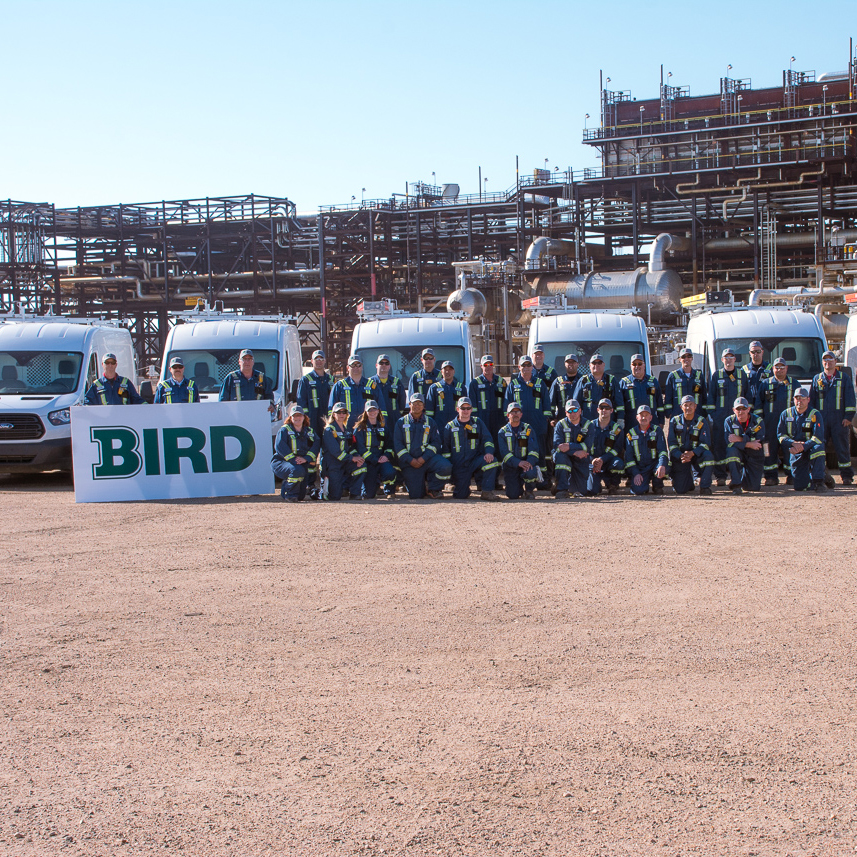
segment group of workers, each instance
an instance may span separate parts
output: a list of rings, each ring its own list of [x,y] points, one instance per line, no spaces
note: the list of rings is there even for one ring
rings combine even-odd
[[[833,351],[822,355],[824,370],[806,387],[799,386],[781,357],[767,364],[761,342],[752,342],[749,363],[738,368],[732,348],[722,350],[721,365],[708,379],[694,367],[691,349],[680,352],[681,368],[669,373],[663,393],[657,379],[647,373],[643,354],[632,355],[630,374],[622,378],[605,372],[603,356],[592,354],[588,372],[581,371],[576,354],[566,355],[564,376],[545,363],[541,345],[518,361],[518,371],[508,383],[498,375],[491,355],[480,358],[481,373],[465,387],[448,360],[438,370],[432,348],[422,350],[422,367],[405,383],[391,372],[391,360],[383,353],[376,360],[376,375],[365,377],[361,358],[350,356],[345,377],[334,381],[321,350],[312,353],[312,369],[299,380],[296,399],[275,439],[272,471],[282,482],[281,495],[285,500],[395,497],[400,485],[411,499],[443,497],[444,484],[451,481],[453,498],[467,499],[474,481],[482,500],[497,501],[499,480],[508,499],[532,498],[538,489],[550,490],[556,499],[618,493],[624,477],[632,495],[662,494],[668,473],[676,494],[711,494],[714,481],[737,494],[778,484],[781,465],[796,490],[826,491],[834,484],[825,467],[825,448],[832,443],[843,485],[854,482],[850,454],[851,424],[855,414],[855,390],[850,378],[837,369]],[[254,369],[253,353],[247,348],[239,354],[239,368],[224,379],[219,398],[225,401],[268,400],[274,410],[272,381]],[[104,356],[104,373],[85,395],[89,404],[142,403],[130,380],[117,376],[115,355]],[[168,377],[157,385],[155,403],[200,401],[192,380],[185,378],[181,357],[171,358]]]

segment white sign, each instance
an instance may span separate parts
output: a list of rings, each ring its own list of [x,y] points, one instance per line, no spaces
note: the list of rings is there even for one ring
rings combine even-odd
[[[133,406],[121,405],[73,407],[71,420],[75,497],[77,502],[106,502],[263,494],[274,492],[274,480],[270,465],[272,453],[269,402],[261,401]]]

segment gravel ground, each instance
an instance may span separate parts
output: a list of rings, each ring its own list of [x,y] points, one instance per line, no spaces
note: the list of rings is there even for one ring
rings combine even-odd
[[[445,500],[284,505],[277,497],[77,506],[67,480],[52,475],[0,480],[3,567],[0,577],[3,730],[0,775],[0,853],[11,855],[470,855],[844,855],[857,853],[855,586],[857,487],[811,497],[779,487],[761,495],[657,498],[486,503]]]

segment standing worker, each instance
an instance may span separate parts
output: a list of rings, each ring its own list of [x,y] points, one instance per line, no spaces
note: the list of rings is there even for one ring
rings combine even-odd
[[[425,400],[427,397],[429,388],[440,379],[440,373],[439,369],[435,367],[435,358],[433,349],[429,348],[424,348],[421,354],[422,369],[416,371],[410,378],[408,388],[408,397],[416,392],[421,394]]]
[[[220,401],[235,401],[266,400],[270,402],[268,409],[271,414],[275,412],[273,388],[271,380],[262,373],[254,370],[254,355],[250,349],[243,349],[239,355],[239,369],[229,373],[225,378],[222,384],[219,396]]]
[[[391,362],[388,355],[382,353],[376,359],[376,374],[370,378],[375,387],[374,392],[378,405],[385,429],[389,434],[387,446],[391,448],[393,428],[398,420],[404,413],[407,407],[407,392],[404,382],[391,372]]]
[[[484,355],[480,360],[482,372],[478,377],[470,381],[468,392],[468,397],[472,402],[475,414],[487,427],[492,437],[496,443],[497,436],[505,421],[504,410],[504,398],[507,385],[505,379],[495,373],[495,367],[493,355]]]
[[[724,423],[733,413],[733,403],[738,398],[745,398],[752,401],[748,392],[749,386],[746,375],[735,366],[736,356],[733,350],[727,346],[721,353],[722,368],[712,373],[707,389],[707,402],[706,413],[712,422],[711,431],[711,449],[714,460],[714,475],[719,486],[725,485],[727,477],[731,471],[728,465],[727,441],[724,432]]]
[[[170,359],[169,370],[169,376],[160,381],[157,385],[154,397],[154,404],[193,403],[200,403],[200,395],[193,381],[184,376],[184,363],[181,357],[177,356]]]
[[[545,363],[545,353],[544,346],[540,344],[536,344],[533,348],[532,353],[534,368],[534,375],[542,380],[549,391],[558,377],[557,370]]]
[[[347,369],[348,374],[333,385],[328,402],[331,414],[335,403],[343,403],[348,414],[348,428],[352,429],[358,418],[363,412],[367,400],[374,399],[375,385],[370,379],[364,377],[362,361],[358,356],[353,355],[349,357]]]
[[[773,360],[773,375],[763,380],[759,388],[754,406],[755,413],[762,417],[765,427],[765,445],[767,449],[764,466],[765,474],[764,485],[769,486],[779,484],[778,473],[781,452],[777,429],[781,414],[791,406],[795,392],[799,385],[797,381],[788,375],[788,366],[782,356]],[[786,460],[783,464],[787,471],[787,484],[791,484],[792,477]]]
[[[428,416],[433,419],[441,433],[448,422],[455,419],[458,400],[465,395],[464,384],[456,379],[454,365],[449,361],[445,361],[441,368],[441,379],[430,387],[426,400],[426,411]]]
[[[812,379],[809,398],[809,406],[819,411],[823,419],[825,444],[831,441],[835,451],[842,484],[853,484],[850,445],[853,419],[855,415],[855,391],[851,378],[844,375],[841,370],[836,370],[836,355],[831,351],[825,351],[822,357],[824,371]]]
[[[633,427],[637,408],[642,404],[648,404],[653,414],[653,421],[655,425],[662,425],[664,420],[664,409],[663,396],[657,379],[646,372],[644,354],[634,354],[631,359],[631,374],[621,379],[618,384],[619,396],[621,400],[622,407],[615,416],[617,420],[624,420],[626,431]]]
[[[316,349],[312,354],[312,369],[301,377],[298,384],[296,396],[296,401],[304,410],[310,425],[317,436],[321,438],[325,427],[328,414],[330,393],[334,383],[333,375],[326,371],[326,360],[324,352]]]
[[[552,413],[550,425],[555,426],[557,422],[565,416],[565,406],[568,400],[574,398],[574,391],[583,376],[579,370],[579,362],[576,354],[570,353],[565,356],[565,374],[557,377],[550,388],[549,395]]]
[[[144,404],[143,400],[136,390],[131,380],[117,374],[117,358],[115,354],[108,352],[102,358],[102,374],[86,392],[84,400],[87,405],[122,405],[129,404],[133,405]]]
[[[533,434],[538,445],[538,466],[543,469],[543,480],[548,475],[544,472],[547,452],[552,448],[552,438],[548,438],[549,425],[551,412],[548,395],[549,391],[542,380],[535,376],[533,362],[529,356],[525,355],[519,359],[519,373],[510,380],[506,391],[507,413],[509,404],[517,403],[522,411],[522,422],[528,426]],[[550,487],[544,480],[539,487]]]
[[[443,442],[443,456],[451,463],[452,469],[453,497],[457,499],[467,499],[470,495],[470,480],[475,476],[480,490],[480,499],[488,501],[500,500],[494,492],[497,472],[500,466],[495,456],[494,441],[485,423],[472,415],[473,407],[469,397],[461,397],[457,404],[457,417],[446,424],[442,430]]]
[[[597,404],[604,398],[610,398],[614,405],[614,412],[619,420],[622,416],[624,408],[622,398],[618,388],[618,379],[604,371],[604,357],[598,352],[591,356],[589,366],[589,375],[584,375],[577,385],[573,398],[579,402],[582,410],[582,418],[588,420],[597,419]]]
[[[762,381],[770,376],[772,372],[770,364],[763,359],[764,351],[762,343],[758,341],[752,341],[749,347],[750,361],[743,366],[741,370],[746,379],[747,385],[746,398],[752,402],[756,400]]]
[[[693,368],[693,353],[691,349],[683,348],[678,355],[682,367],[670,373],[666,382],[664,394],[664,410],[667,418],[677,415],[681,412],[681,402],[687,394],[693,396],[698,411],[701,415],[707,406],[706,389],[705,381],[701,370]]]

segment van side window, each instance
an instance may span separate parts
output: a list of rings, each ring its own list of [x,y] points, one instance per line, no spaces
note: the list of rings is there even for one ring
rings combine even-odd
[[[86,385],[87,389],[94,384],[98,377],[98,367],[96,355],[93,353],[90,358],[89,365],[87,371],[87,381]]]

